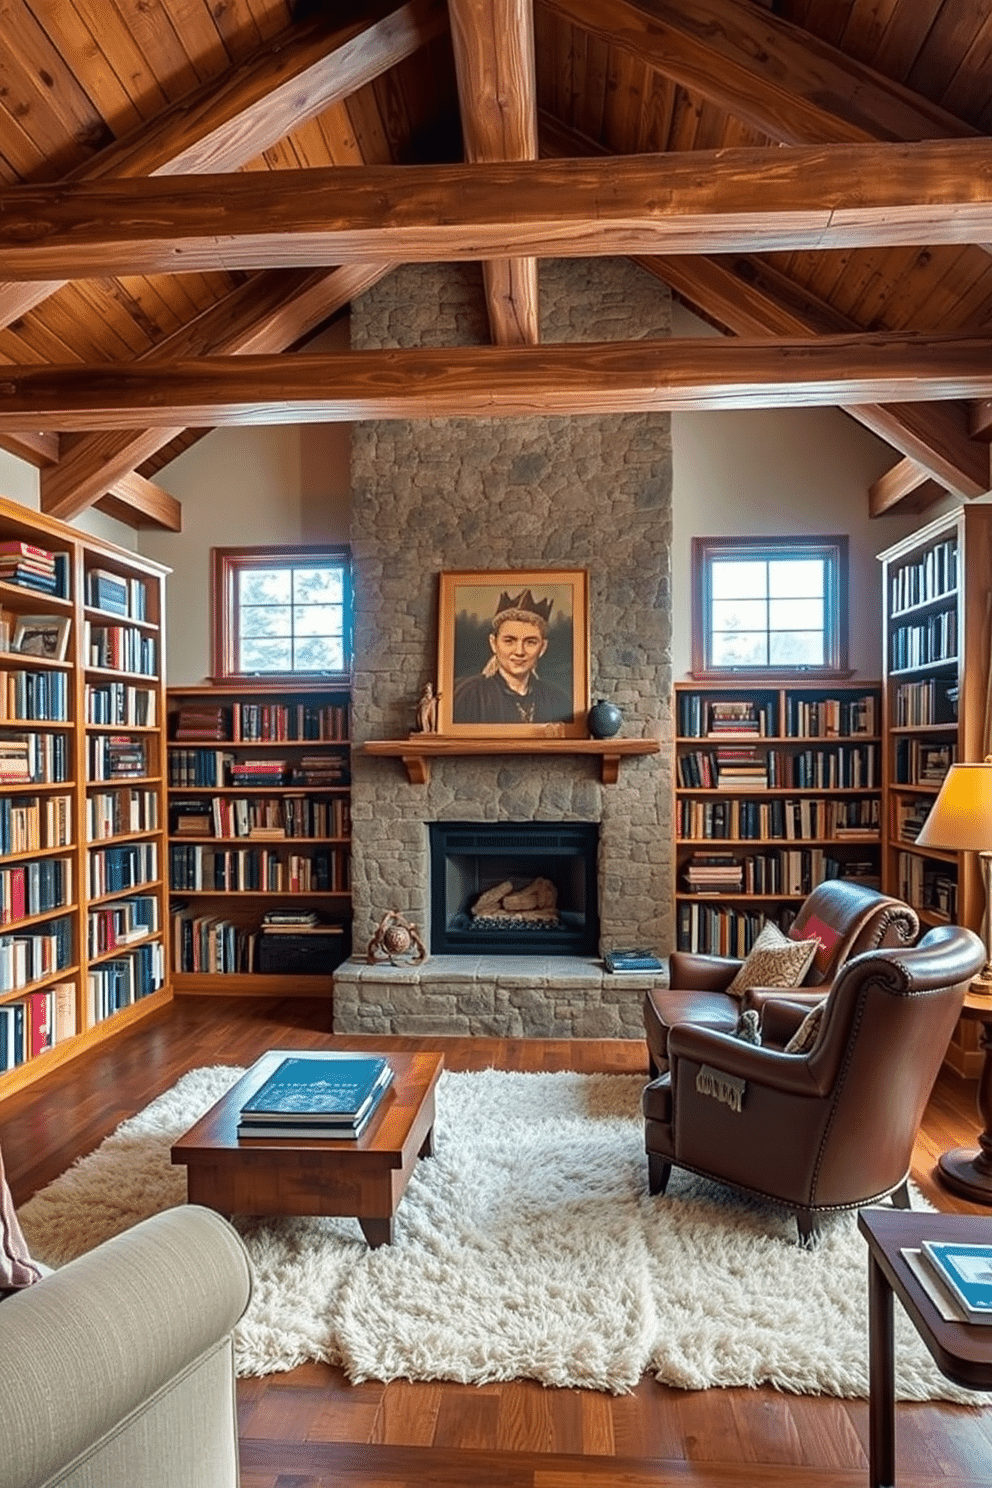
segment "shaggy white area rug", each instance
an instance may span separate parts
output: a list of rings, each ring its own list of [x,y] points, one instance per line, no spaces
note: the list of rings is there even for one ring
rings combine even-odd
[[[284,1371],[311,1359],[341,1364],[350,1379],[443,1379],[479,1383],[525,1377],[549,1384],[625,1392],[648,1370],[664,1383],[687,1388],[772,1384],[787,1392],[867,1397],[867,1249],[850,1214],[827,1220],[819,1246],[800,1249],[792,1216],[677,1171],[664,1198],[648,1196],[639,1102],[643,1079],[627,1076],[489,1072],[443,1074],[438,1088],[434,1159],[419,1162],[398,1212],[395,1244],[370,1252],[353,1220],[312,1219],[237,1220],[256,1268],[256,1294],[237,1335],[238,1369],[244,1375]],[[235,1067],[195,1069],[24,1206],[19,1215],[33,1254],[56,1267],[151,1213],[185,1201],[185,1168],[170,1164],[170,1146],[243,1072]],[[945,1381],[897,1306],[898,1391],[900,1398],[984,1401]]]

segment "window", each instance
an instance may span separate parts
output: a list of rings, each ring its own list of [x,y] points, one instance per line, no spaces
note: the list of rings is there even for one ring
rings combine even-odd
[[[693,539],[693,670],[696,675],[726,676],[808,673],[823,675],[847,674],[847,541],[845,537],[776,539],[702,538]]]
[[[213,549],[214,676],[220,678],[243,677],[329,677],[346,683],[351,670],[351,580],[349,551],[342,547],[257,548]]]

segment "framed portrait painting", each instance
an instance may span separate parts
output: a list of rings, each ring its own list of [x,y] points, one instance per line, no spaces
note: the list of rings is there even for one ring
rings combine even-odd
[[[440,577],[438,650],[438,732],[463,737],[585,737],[589,697],[588,666],[588,577],[585,570],[444,571]]]

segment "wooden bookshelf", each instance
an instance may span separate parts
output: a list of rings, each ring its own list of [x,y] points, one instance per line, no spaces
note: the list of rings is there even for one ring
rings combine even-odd
[[[7,1058],[23,1056],[0,1072],[0,1095],[9,1094],[151,1011],[169,997],[164,879],[164,625],[166,568],[13,502],[0,499],[0,544],[23,544],[57,556],[57,592],[47,592],[29,566],[0,577],[0,749],[5,757],[0,796],[0,883],[4,891],[4,922],[0,927],[0,1010]],[[112,809],[120,794],[143,793],[140,819]],[[94,835],[96,796],[103,798],[99,841]],[[103,640],[121,634],[141,637],[123,647]],[[24,1044],[10,1053],[21,1023]],[[40,654],[25,654],[23,646],[40,647]]]
[[[168,753],[170,933],[174,991],[179,995],[330,995],[334,966],[350,952],[351,920],[350,841],[350,699],[347,692],[303,681],[269,686],[259,683],[205,685],[168,690]],[[277,969],[287,945],[269,935],[263,952],[261,925],[266,912],[275,909],[315,913],[327,931],[296,947],[307,969]],[[311,970],[326,957],[326,970]]]
[[[953,921],[981,932],[984,896],[976,855],[919,848],[915,841],[950,763],[980,761],[990,750],[988,601],[992,570],[992,507],[964,506],[927,525],[880,554],[883,572],[884,732],[884,888],[913,905],[924,928]],[[961,1074],[978,1077],[983,1063],[977,1023],[963,1019],[948,1050],[948,1062]]]
[[[809,890],[827,876],[849,876],[878,887],[881,873],[881,690],[879,682],[797,682],[793,684],[675,683],[674,817],[676,834],[675,920],[678,949],[745,956],[766,919],[787,928]]]

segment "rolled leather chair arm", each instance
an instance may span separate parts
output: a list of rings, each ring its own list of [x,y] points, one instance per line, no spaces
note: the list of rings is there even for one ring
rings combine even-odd
[[[683,1073],[679,1066],[682,1060],[711,1067],[723,1073],[737,1076],[787,1093],[815,1098],[825,1093],[814,1078],[807,1054],[786,1054],[780,1050],[748,1044],[733,1035],[695,1025],[681,1024],[672,1028],[669,1037],[669,1059],[673,1086],[676,1090]]]
[[[725,991],[743,963],[740,959],[711,955],[675,951],[669,955],[669,986],[672,990]]]
[[[185,1205],[152,1216],[0,1303],[0,1390],[4,1417],[0,1475],[5,1488],[35,1488],[52,1480],[62,1482],[67,1465],[86,1462],[88,1456],[154,1399],[166,1400],[173,1385],[219,1348],[231,1349],[229,1335],[247,1307],[252,1287],[250,1264],[239,1235],[222,1217],[204,1208]],[[202,1401],[208,1429],[203,1442],[203,1473],[210,1473],[208,1440],[217,1403],[209,1396]],[[215,1429],[231,1433],[231,1400]],[[161,1441],[161,1474],[168,1471],[169,1442]],[[193,1436],[198,1423],[187,1418],[186,1430]],[[91,1482],[92,1465],[78,1480]]]
[[[762,1044],[782,1049],[797,1030],[813,1007],[824,1000],[822,992],[818,997],[798,1001],[790,995],[788,999],[780,996],[767,995],[761,1005],[761,1034]]]

